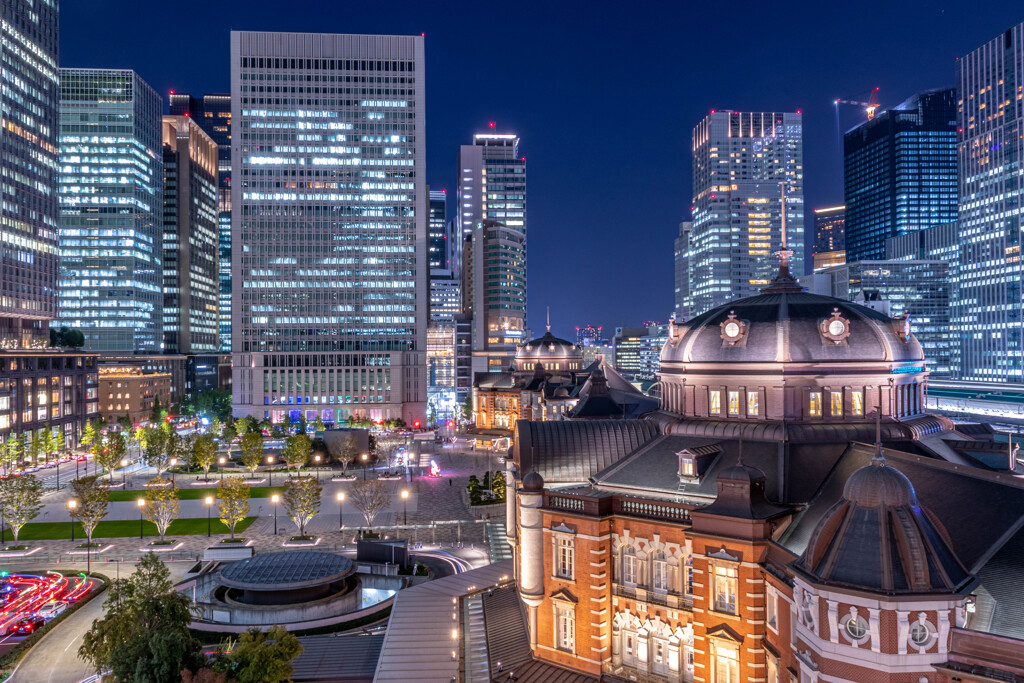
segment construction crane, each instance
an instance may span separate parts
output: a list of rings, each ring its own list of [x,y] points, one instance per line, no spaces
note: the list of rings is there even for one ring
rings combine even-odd
[[[875,114],[875,110],[879,108],[878,95],[879,88],[875,87],[870,93],[869,97],[867,102],[852,100],[840,99],[836,99],[834,103],[838,108],[838,104],[844,104],[864,107],[866,111],[867,119],[872,120]]]

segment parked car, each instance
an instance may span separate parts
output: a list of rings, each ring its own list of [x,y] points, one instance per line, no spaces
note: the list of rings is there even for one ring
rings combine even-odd
[[[15,634],[26,635],[32,633],[44,624],[44,619],[38,616],[35,616],[22,619],[11,626],[8,632],[10,634]]]
[[[49,602],[41,607],[38,611],[38,616],[48,619],[55,617],[64,611],[68,607],[64,602]]]

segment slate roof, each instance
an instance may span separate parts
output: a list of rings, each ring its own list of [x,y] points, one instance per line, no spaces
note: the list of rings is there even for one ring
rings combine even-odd
[[[1024,601],[1020,597],[1022,575],[1024,575],[1024,530],[1020,530],[976,573],[983,588],[989,592],[994,600],[991,622],[986,630],[995,634],[1024,640]]]
[[[603,469],[655,438],[658,434],[658,426],[649,420],[537,421],[518,420],[515,429],[513,457],[521,476],[535,469],[548,485],[563,483],[585,482],[595,472]]]
[[[297,683],[312,681],[324,683],[370,683],[373,679],[384,637],[380,635],[310,636],[298,638],[304,649],[293,662],[294,672],[291,679]]]

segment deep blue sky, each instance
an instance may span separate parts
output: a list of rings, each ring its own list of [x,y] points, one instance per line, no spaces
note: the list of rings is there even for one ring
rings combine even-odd
[[[867,2],[582,2],[487,2],[292,0],[179,0],[170,4],[133,0],[64,0],[61,4],[61,66],[133,68],[159,92],[228,92],[230,29],[367,33],[426,34],[428,183],[454,191],[458,147],[495,120],[499,130],[519,133],[528,163],[529,320],[535,333],[543,332],[545,306],[550,305],[554,332],[569,337],[575,325],[634,326],[647,319],[666,320],[673,307],[672,241],[691,204],[690,130],[711,109],[782,111],[801,109],[804,115],[806,200],[809,233],[811,208],[842,203],[842,177],[834,98],[859,99],[877,85],[883,105],[894,105],[917,90],[953,84],[955,58],[1024,19],[1024,3],[1013,1],[894,0]],[[843,110],[843,130],[859,122],[859,111]]]

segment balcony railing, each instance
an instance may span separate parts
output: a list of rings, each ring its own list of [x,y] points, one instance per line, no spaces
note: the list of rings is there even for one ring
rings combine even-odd
[[[666,607],[673,609],[692,611],[693,605],[692,596],[682,595],[671,593],[656,592],[643,587],[613,583],[613,594],[619,596]]]

